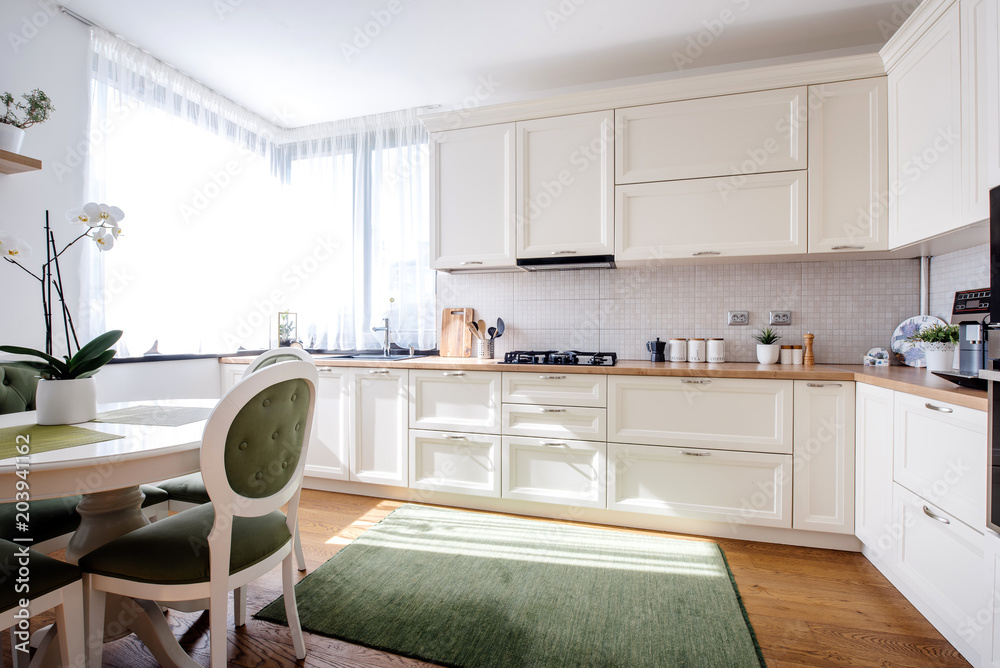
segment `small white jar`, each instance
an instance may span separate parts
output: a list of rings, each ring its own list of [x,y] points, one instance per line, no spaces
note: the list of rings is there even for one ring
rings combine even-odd
[[[780,347],[779,363],[785,365],[789,365],[793,363],[793,349],[791,345],[785,345]]]
[[[804,350],[802,346],[798,345],[792,345],[792,364],[798,365],[802,365],[804,361]]]
[[[687,362],[687,340],[683,338],[672,338],[669,342],[669,362]]]
[[[706,361],[706,340],[698,338],[688,339],[687,354],[687,362],[692,363],[702,363]]]
[[[708,339],[707,346],[707,359],[709,363],[721,363],[725,362],[725,343],[724,339],[714,338],[712,339]]]

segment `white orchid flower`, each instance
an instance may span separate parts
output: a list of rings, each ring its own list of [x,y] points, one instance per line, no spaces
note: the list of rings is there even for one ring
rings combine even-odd
[[[111,250],[113,248],[115,241],[115,235],[109,230],[102,227],[102,228],[95,230],[93,237],[92,237],[100,250],[105,251]]]
[[[112,206],[90,202],[84,205],[83,209],[86,215],[91,219],[98,221],[96,225],[115,225],[124,218],[124,214],[122,210],[116,206]],[[93,223],[87,223],[93,225]]]
[[[84,224],[93,227],[101,226],[101,221],[99,217],[92,217],[82,208],[73,209],[67,212],[66,216],[68,221],[73,224]]]
[[[31,251],[31,247],[24,241],[9,234],[4,232],[0,232],[0,257],[7,258],[13,260],[23,259],[30,255]]]
[[[116,224],[112,224],[106,228],[112,236],[116,239],[122,234],[121,228]]]

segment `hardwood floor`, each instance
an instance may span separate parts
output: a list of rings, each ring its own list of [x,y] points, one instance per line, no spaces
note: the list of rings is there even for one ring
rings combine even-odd
[[[770,668],[800,668],[806,666],[839,666],[924,668],[931,666],[969,666],[958,653],[861,554],[720,539],[767,662]],[[300,529],[310,572],[401,504],[396,501],[307,490],[302,498]],[[230,614],[229,641],[229,666],[290,666],[296,663],[286,628],[248,618],[247,626],[235,630]],[[344,668],[422,666],[429,664],[306,633],[307,657],[300,665]],[[172,613],[167,616],[186,650],[205,666],[208,659],[207,615]],[[158,665],[145,648],[132,636],[106,646],[104,665],[121,668],[152,668]],[[282,593],[278,568],[249,589],[248,613],[254,613]],[[9,636],[4,634],[4,659],[9,661]],[[616,530],[655,533],[640,530],[612,528]],[[717,540],[684,536],[693,540]]]

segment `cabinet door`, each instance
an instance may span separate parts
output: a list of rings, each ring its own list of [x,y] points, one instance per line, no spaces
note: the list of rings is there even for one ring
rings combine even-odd
[[[962,71],[961,62],[959,4],[955,2],[904,56],[888,75],[889,95],[889,176],[895,196],[894,205],[889,207],[890,249],[934,236],[961,226],[962,134],[963,130],[961,102]]]
[[[794,465],[793,528],[848,534],[854,534],[855,432],[855,390],[853,382],[794,381],[794,441],[793,445]]]
[[[810,253],[858,250],[886,250],[888,246],[888,192],[887,85],[885,77],[810,86],[808,228]]]
[[[430,155],[431,268],[447,270],[512,266],[516,265],[515,250],[515,200],[514,196],[515,156],[514,123],[433,133],[429,139]]]
[[[897,391],[894,408],[894,481],[980,531],[986,527],[986,491],[987,413],[923,398]]]
[[[409,430],[409,484],[410,488],[493,497],[500,497],[500,474],[497,466],[500,447],[500,435],[464,434],[418,430]]]
[[[790,172],[618,186],[616,190],[616,261],[624,261],[707,256],[742,256],[805,253],[807,249],[807,232],[806,171]]]
[[[727,522],[732,526],[747,524],[790,528],[792,524],[792,473],[790,456],[713,450],[694,450],[657,446],[608,444],[608,503],[609,509]]]
[[[677,445],[739,451],[792,454],[792,427],[793,381],[719,378],[708,379],[663,377],[609,376],[608,441],[656,445]]]
[[[315,420],[316,430],[307,455],[305,469],[306,475],[334,479],[345,480],[349,479],[348,454],[349,435],[350,383],[350,369],[346,367],[325,367],[318,370],[319,380]]]
[[[501,373],[448,370],[410,370],[409,375],[409,428],[449,430],[496,434],[500,433],[500,389]]]
[[[985,31],[985,39],[977,40],[978,58],[984,59],[987,66],[978,71],[986,77],[986,81],[979,84],[985,99],[986,134],[980,139],[987,145],[987,185],[991,188],[1000,186],[1000,11],[996,2],[986,2],[987,8]]]
[[[615,147],[616,184],[620,184],[796,170],[806,169],[806,87],[792,88],[705,98],[619,109],[615,116],[616,131],[620,138]]]
[[[989,219],[990,155],[992,148],[989,137],[990,103],[989,98],[997,96],[998,81],[990,61],[990,42],[996,45],[998,4],[996,0],[962,0],[960,4],[962,37],[962,107],[963,117],[962,148],[963,158],[962,225]]]
[[[517,123],[517,258],[603,255],[614,253],[613,216],[614,189],[612,179],[614,128],[613,112],[606,111],[550,118]]]
[[[408,407],[406,370],[351,368],[350,423],[351,442],[350,455],[350,479],[355,481],[402,486],[407,486],[407,450],[408,434],[407,421]]]
[[[893,539],[890,530],[892,475],[893,419],[894,391],[858,382],[856,386],[856,437],[855,534],[866,546],[885,558],[889,557]]]
[[[602,443],[568,440],[546,440],[542,439],[504,436],[502,440],[502,496],[506,498],[598,508],[606,508],[606,445]]]
[[[220,382],[221,394],[224,394],[240,381],[248,365],[240,364],[220,364]]]
[[[984,576],[990,601],[987,611],[989,619],[984,630],[983,665],[992,668],[1000,668],[1000,536],[991,531],[987,530],[984,536],[984,548],[985,555]]]

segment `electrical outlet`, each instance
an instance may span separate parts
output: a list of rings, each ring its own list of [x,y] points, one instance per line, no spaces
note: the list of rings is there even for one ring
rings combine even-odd
[[[783,326],[791,324],[791,311],[769,311],[769,325],[776,326]]]
[[[731,326],[744,326],[749,324],[749,311],[729,311],[727,314],[727,323]]]

